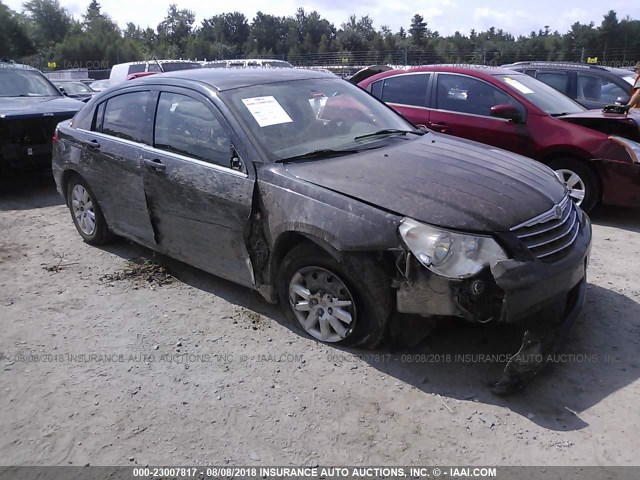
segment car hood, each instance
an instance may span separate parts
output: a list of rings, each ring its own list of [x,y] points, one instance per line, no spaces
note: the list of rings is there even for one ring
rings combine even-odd
[[[297,178],[334,191],[400,215],[408,216],[423,222],[460,231],[479,232],[505,231],[550,209],[564,197],[565,189],[550,169],[539,163],[522,156],[481,144],[431,132],[417,139],[393,139],[390,146],[330,159],[287,163],[286,170]]]
[[[4,118],[8,119],[15,118],[23,118],[49,116],[55,116],[63,114],[68,115],[72,115],[85,105],[83,102],[67,97],[61,96],[59,97],[0,97],[0,118]]]
[[[592,110],[587,110],[576,113],[558,116],[557,118],[564,120],[580,118],[603,119],[607,119],[611,121],[623,121],[629,118],[636,119],[640,119],[640,109],[631,109],[628,114],[606,113],[598,109],[594,109]]]
[[[640,141],[640,109],[633,109],[627,114],[606,113],[601,110],[589,110],[578,113],[565,115],[557,117],[561,120],[565,121],[598,131],[607,135],[616,135],[636,141]]]

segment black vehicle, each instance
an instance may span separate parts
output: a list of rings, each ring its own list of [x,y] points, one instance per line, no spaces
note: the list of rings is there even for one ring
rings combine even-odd
[[[503,67],[525,73],[549,85],[589,109],[600,109],[607,105],[618,102],[624,104],[628,103],[630,96],[630,91],[635,79],[634,73],[627,69],[577,63],[549,62],[518,62],[513,64],[503,65]]]
[[[80,80],[52,80],[52,83],[64,94],[69,97],[85,102],[92,98],[98,92],[94,90],[89,86]]]
[[[73,116],[84,104],[74,99],[67,98],[39,71],[28,66],[12,63],[0,62],[0,169],[23,169],[37,167],[49,167],[51,162],[52,137],[57,123]]]
[[[203,69],[152,76],[116,87],[89,101],[73,121],[58,125],[52,165],[58,190],[66,200],[79,234],[88,243],[101,245],[117,234],[211,273],[259,291],[269,302],[280,302],[292,320],[308,334],[324,342],[373,347],[382,340],[393,312],[435,316],[458,316],[472,322],[521,323],[529,331],[525,350],[548,344],[549,333],[572,324],[583,304],[592,229],[588,217],[570,201],[565,188],[551,169],[532,160],[484,145],[418,129],[366,92],[332,75],[298,69],[254,70]],[[523,385],[517,366],[510,365],[500,387],[506,390]]]

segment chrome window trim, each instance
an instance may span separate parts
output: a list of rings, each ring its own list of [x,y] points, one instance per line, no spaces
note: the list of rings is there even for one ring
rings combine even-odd
[[[210,168],[224,173],[228,173],[243,178],[248,178],[248,174],[233,169],[229,167],[225,167],[221,165],[194,158],[174,152],[170,152],[159,148],[150,146],[143,144],[142,147],[143,150],[151,153],[167,156],[180,160],[189,162],[198,165]],[[230,156],[231,159],[231,152],[229,152]]]
[[[176,159],[190,162],[199,165],[212,168],[212,169],[227,173],[243,178],[248,178],[248,174],[231,168],[179,154],[160,149],[146,144],[132,141],[108,135],[101,132],[92,131],[78,128],[78,131],[96,136],[128,145],[140,148],[147,152],[169,156]]]

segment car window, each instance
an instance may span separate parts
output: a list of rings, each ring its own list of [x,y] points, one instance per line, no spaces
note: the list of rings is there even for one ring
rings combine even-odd
[[[54,84],[59,88],[63,88],[68,94],[75,94],[92,93],[93,91],[92,89],[80,82],[59,82]]]
[[[151,96],[151,92],[145,91],[124,94],[109,98],[104,106],[104,115],[101,122],[99,118],[96,121],[97,130],[108,135],[137,142],[144,143],[144,136],[145,128],[148,124],[149,118],[147,109]]]
[[[145,72],[145,64],[133,64],[129,66],[128,71],[128,75],[135,73]]]
[[[568,73],[564,72],[538,72],[536,78],[564,94],[567,95],[569,94],[569,78]]]
[[[521,95],[540,109],[551,115],[557,115],[580,112],[586,110],[582,106],[545,83],[526,75],[518,74],[514,72],[514,74],[494,74],[494,78],[500,81],[506,90]]]
[[[8,67],[4,66],[0,67],[0,97],[33,97],[56,96],[62,96],[61,92],[52,85],[39,71],[12,65]]]
[[[371,93],[378,98],[381,99],[382,95],[382,92],[383,80],[382,80],[372,83],[371,86]]]
[[[487,116],[491,116],[491,106],[508,104],[521,107],[519,103],[509,95],[503,92],[497,88],[481,80],[463,75],[457,75],[441,74],[438,77],[437,94],[437,109]]]
[[[380,98],[385,102],[408,105],[426,107],[426,96],[427,84],[431,74],[407,74],[388,77],[383,80],[382,91]]]
[[[200,101],[185,95],[167,92],[161,92],[157,109],[154,133],[154,146],[160,149],[229,167],[231,157],[231,142],[224,130],[219,115],[214,113],[209,107]]]
[[[584,73],[577,73],[577,99],[595,101],[603,103],[614,103],[618,97],[628,97],[628,92],[624,90],[611,81],[603,77]]]
[[[419,135],[375,135],[376,131],[399,130],[420,133],[415,127],[386,105],[373,98],[361,88],[335,77],[324,77],[314,79],[277,82],[220,91],[220,97],[235,114],[263,152],[268,160],[275,161],[320,150],[344,150],[374,148],[397,141],[408,141],[419,137]]]

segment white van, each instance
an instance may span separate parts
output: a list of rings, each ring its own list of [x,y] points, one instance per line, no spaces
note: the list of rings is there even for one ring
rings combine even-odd
[[[202,65],[198,62],[186,60],[150,60],[148,61],[140,61],[117,64],[113,66],[110,73],[109,82],[110,86],[126,81],[130,75],[145,72],[152,72],[159,73],[180,70],[202,68]]]

